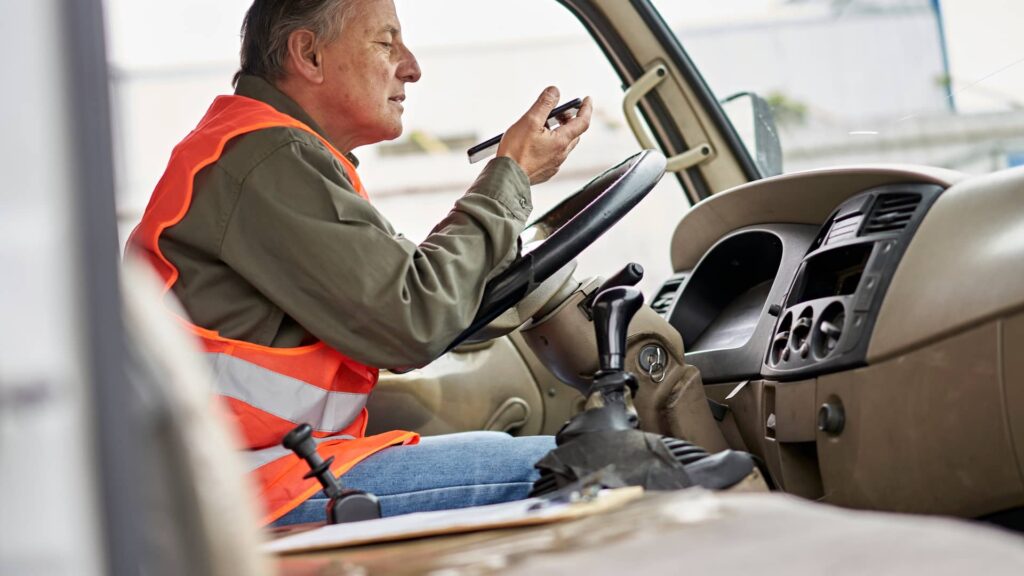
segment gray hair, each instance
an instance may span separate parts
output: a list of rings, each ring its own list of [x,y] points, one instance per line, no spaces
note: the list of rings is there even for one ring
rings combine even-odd
[[[244,74],[258,76],[271,82],[281,79],[285,72],[285,65],[288,55],[288,37],[297,30],[310,30],[320,43],[333,41],[341,32],[344,24],[357,0],[255,0],[246,13],[241,30],[242,41],[240,55],[240,70],[234,75],[233,84],[237,84],[239,77]]]

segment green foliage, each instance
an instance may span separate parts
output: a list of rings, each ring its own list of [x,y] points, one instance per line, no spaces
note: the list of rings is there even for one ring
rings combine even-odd
[[[801,125],[806,123],[808,114],[808,109],[807,105],[800,101],[792,98],[782,92],[774,91],[769,93],[764,97],[766,101],[771,108],[777,124],[781,126],[788,125]]]

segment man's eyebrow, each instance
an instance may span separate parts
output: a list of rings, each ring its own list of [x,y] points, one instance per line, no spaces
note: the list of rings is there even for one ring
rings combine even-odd
[[[393,25],[390,24],[383,27],[380,31],[381,33],[398,34],[400,33],[400,29]]]

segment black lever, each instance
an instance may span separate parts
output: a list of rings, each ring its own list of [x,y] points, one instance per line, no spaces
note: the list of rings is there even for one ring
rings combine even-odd
[[[610,486],[639,485],[652,490],[669,490],[698,485],[711,489],[721,489],[735,485],[754,472],[754,461],[749,454],[727,451],[711,456],[701,448],[686,441],[639,431],[639,418],[632,401],[639,390],[635,376],[625,369],[626,338],[630,322],[643,304],[643,296],[638,289],[628,286],[617,286],[601,290],[594,299],[592,310],[600,364],[587,395],[586,409],[567,422],[555,436],[557,447],[535,465],[541,474],[531,495],[541,495],[571,484],[596,472],[605,472],[614,477]]]
[[[599,355],[599,368],[588,392],[587,410],[570,420],[556,435],[556,442],[559,446],[590,433],[629,430],[637,428],[639,420],[630,398],[637,392],[638,384],[634,375],[624,369],[627,333],[630,322],[643,303],[643,296],[639,289],[629,286],[617,286],[599,292],[594,299],[592,312]]]
[[[643,303],[643,296],[639,289],[629,286],[618,286],[601,291],[594,300],[593,309],[594,320],[599,356],[600,369],[602,373],[623,371],[626,348],[626,340],[629,324]]]
[[[282,444],[285,448],[293,451],[309,465],[310,471],[303,478],[316,477],[321,484],[325,492],[329,498],[335,498],[341,494],[342,488],[339,482],[330,471],[330,465],[335,460],[333,456],[324,461],[317,451],[316,444],[312,437],[312,429],[310,425],[304,423],[295,428],[284,437]]]
[[[379,500],[373,494],[353,489],[345,489],[329,469],[334,460],[332,455],[325,462],[318,453],[316,444],[312,437],[312,427],[304,422],[287,434],[281,443],[284,447],[294,452],[308,464],[310,470],[303,478],[316,477],[329,499],[326,514],[328,524],[335,524],[381,518]]]
[[[642,280],[644,275],[644,269],[639,263],[630,263],[606,280],[602,285],[601,290],[604,290],[620,286],[634,286]]]
[[[592,309],[595,298],[600,292],[614,287],[623,286],[634,286],[642,280],[644,275],[644,268],[639,264],[634,262],[628,264],[623,268],[604,281],[601,286],[581,302],[579,306],[588,319],[592,319]]]

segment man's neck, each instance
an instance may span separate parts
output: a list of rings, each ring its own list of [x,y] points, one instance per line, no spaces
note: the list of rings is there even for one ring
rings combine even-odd
[[[337,130],[332,130],[335,123],[326,111],[321,107],[314,91],[303,85],[286,79],[273,84],[275,88],[291,99],[315,122],[325,131],[324,135],[338,151],[347,155],[359,144],[351,139],[346,140],[336,137]]]
[[[330,141],[330,136],[323,126],[289,95],[284,92],[276,85],[260,77],[249,75],[242,75],[237,82],[235,91],[237,95],[255,99],[271,106],[280,112],[288,115],[304,123],[320,136]],[[358,159],[348,151],[345,155],[353,165],[359,166]]]

